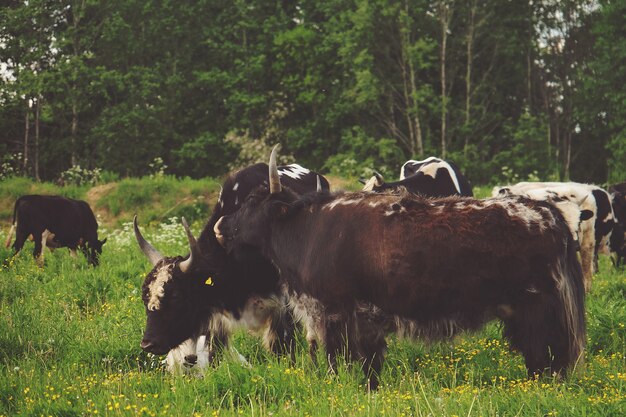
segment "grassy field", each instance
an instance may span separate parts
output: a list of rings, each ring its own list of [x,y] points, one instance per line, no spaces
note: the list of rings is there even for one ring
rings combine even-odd
[[[165,373],[160,358],[144,354],[139,347],[145,319],[139,288],[150,265],[136,246],[130,225],[120,215],[99,233],[109,238],[99,268],[90,268],[81,254],[75,260],[63,249],[47,254],[45,269],[37,268],[31,256],[32,242],[14,259],[8,249],[0,248],[0,260],[9,259],[0,271],[0,416],[162,416],[230,416],[241,415],[268,416],[509,416],[521,415],[542,416],[626,416],[626,272],[614,270],[608,258],[603,258],[587,301],[588,343],[585,366],[562,382],[546,378],[528,381],[521,356],[509,351],[495,322],[478,334],[460,336],[454,342],[429,345],[392,339],[378,392],[367,393],[359,368],[341,365],[337,375],[329,374],[324,365],[316,369],[308,358],[304,339],[300,338],[295,365],[264,352],[257,339],[239,332],[233,343],[252,365],[249,369],[226,356],[203,376],[173,376]],[[147,238],[165,254],[185,254],[186,239],[177,217],[165,216],[166,220],[146,228]],[[192,227],[197,235],[203,223],[197,220]],[[7,227],[1,227],[0,242],[5,242]],[[130,206],[119,211],[123,214],[136,210]]]

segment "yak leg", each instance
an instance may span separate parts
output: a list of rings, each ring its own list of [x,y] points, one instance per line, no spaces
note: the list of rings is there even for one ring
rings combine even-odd
[[[46,228],[41,235],[41,241],[35,240],[35,250],[34,255],[36,259],[37,257],[37,262],[38,266],[43,267],[44,265],[44,255],[45,249],[49,241],[54,239],[55,234],[51,232]],[[40,242],[39,246],[36,244]],[[39,253],[37,254],[38,249]]]
[[[337,355],[343,355],[348,363],[354,358],[358,357],[358,337],[356,337],[355,321],[352,314],[347,314],[344,312],[338,312],[336,313],[327,313],[325,316],[325,344],[329,365],[332,371],[336,373],[337,365]]]
[[[221,325],[221,322],[217,325],[213,325],[209,334],[207,338],[208,348],[208,363],[214,365],[217,363],[217,359],[218,353],[223,352],[225,348],[229,347],[230,334],[226,327]]]
[[[177,347],[170,350],[168,353],[165,361],[167,370],[171,373],[176,374],[180,374],[184,372],[186,368],[190,368],[194,366],[196,362],[196,339],[188,339]]]
[[[290,354],[291,361],[295,364],[295,325],[293,316],[290,309],[284,308],[278,308],[271,317],[269,325],[266,330],[264,336],[264,344],[267,349],[278,355],[283,355]]]
[[[368,389],[373,390],[377,389],[379,382],[378,378],[382,369],[385,354],[387,346],[385,338],[386,334],[390,332],[390,324],[394,323],[391,318],[376,308],[360,309],[356,316],[357,328],[357,334],[352,337],[358,338],[358,344],[364,372],[368,382]]]
[[[581,265],[583,273],[584,281],[585,292],[589,292],[591,288],[591,283],[594,271],[593,266],[593,262],[594,246],[588,242],[584,242],[581,247],[580,253],[581,259]]]
[[[45,247],[46,240],[43,236],[43,233],[33,232],[32,235],[34,243],[33,257],[34,257],[36,261],[39,266],[43,266],[43,260],[42,256],[43,251],[43,247]]]
[[[571,334],[567,324],[560,319],[562,306],[557,297],[549,297],[539,293],[534,301],[520,305],[514,306],[511,316],[504,320],[504,335],[510,342],[512,348],[520,351],[524,357],[529,377],[542,374],[546,371],[559,374],[580,358],[570,358],[570,353]]]
[[[20,228],[18,223],[18,225],[16,231],[16,238],[14,244],[13,242],[13,247],[16,255],[20,252],[23,247],[25,242],[30,234],[22,228]]]

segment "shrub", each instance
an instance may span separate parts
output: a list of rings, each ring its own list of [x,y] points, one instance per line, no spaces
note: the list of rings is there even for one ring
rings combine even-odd
[[[373,170],[377,170],[391,179],[397,176],[396,169],[402,164],[404,157],[403,153],[396,144],[395,140],[386,138],[376,138],[369,136],[361,127],[356,126],[343,132],[339,153],[328,158],[327,162],[324,164],[324,168],[334,175],[356,178],[357,177],[367,177],[372,175]]]
[[[85,168],[81,168],[80,165],[75,165],[61,173],[57,181],[60,186],[75,185],[80,186],[85,185],[95,185],[101,181],[101,169],[97,168],[90,170]]]
[[[17,153],[15,154],[9,154],[4,156],[1,161],[0,166],[0,181],[5,180],[12,177],[20,175],[21,171],[20,162],[22,158],[22,153]]]

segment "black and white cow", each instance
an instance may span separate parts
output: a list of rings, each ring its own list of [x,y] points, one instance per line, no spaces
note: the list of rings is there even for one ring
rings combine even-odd
[[[616,223],[612,234],[611,235],[610,245],[611,251],[616,254],[616,259],[614,260],[614,264],[619,267],[623,264],[626,257],[626,182],[617,184],[608,187],[612,198],[612,205],[616,219]]]
[[[63,247],[67,247],[75,254],[77,247],[81,249],[90,264],[97,266],[99,262],[99,256],[102,252],[102,247],[106,240],[99,241],[97,232],[98,224],[91,208],[85,201],[72,199],[59,196],[39,195],[24,195],[15,202],[12,224],[5,246],[8,248],[14,232],[16,237],[13,247],[16,254],[21,251],[26,240],[31,236],[35,244],[33,254],[40,264],[43,265],[44,250],[46,246],[52,249]]]
[[[338,353],[348,351],[350,358],[362,360],[372,388],[376,387],[385,348],[384,332],[395,331],[377,324],[378,313],[370,321],[359,318],[358,303],[365,302],[388,314],[413,320],[433,336],[446,337],[460,329],[476,329],[489,320],[499,318],[504,323],[504,335],[524,356],[529,374],[564,371],[582,360],[585,342],[584,293],[582,273],[570,230],[560,211],[550,203],[518,197],[482,200],[454,197],[430,199],[402,191],[390,194],[358,193],[321,193],[300,197],[282,185],[276,170],[274,151],[270,160],[270,190],[257,190],[250,195],[240,210],[219,220],[213,229],[217,238],[230,254],[254,246],[280,270],[280,281],[294,304],[320,333],[332,366]]]
[[[598,269],[598,253],[609,254],[609,240],[615,224],[615,217],[611,203],[610,196],[606,191],[595,185],[570,182],[521,182],[514,185],[493,188],[492,197],[511,194],[520,195],[539,200],[545,200],[553,196],[569,200],[579,205],[582,210],[590,210],[593,214],[593,222],[581,222],[579,234],[581,262],[585,279],[585,286],[588,291],[591,287],[591,282],[594,271]]]
[[[442,197],[454,195],[467,196],[473,196],[471,185],[455,164],[434,157],[430,157],[422,161],[409,160],[402,167],[399,181],[389,183],[385,183],[383,177],[377,173],[369,180],[364,185],[363,191],[385,192],[403,187],[412,193],[435,197]]]
[[[154,268],[147,276],[143,285],[143,299],[146,306],[147,322],[141,346],[146,351],[158,354],[164,354],[180,346],[179,350],[171,352],[167,362],[176,364],[175,358],[183,358],[186,366],[192,366],[199,359],[195,351],[198,337],[206,335],[211,359],[216,346],[229,346],[230,335],[235,327],[242,327],[262,336],[265,347],[277,353],[292,351],[294,325],[285,301],[277,287],[278,274],[275,268],[269,261],[253,251],[241,250],[237,257],[227,254],[214,236],[213,227],[219,218],[237,211],[254,189],[268,186],[268,166],[262,162],[241,170],[229,176],[225,181],[212,214],[197,241],[184,223],[190,243],[190,256],[164,257],[143,238],[135,221],[135,233],[140,247],[150,260]],[[282,180],[300,194],[329,189],[328,181],[323,177],[296,164],[279,167]],[[249,292],[240,291],[240,286],[245,286]]]

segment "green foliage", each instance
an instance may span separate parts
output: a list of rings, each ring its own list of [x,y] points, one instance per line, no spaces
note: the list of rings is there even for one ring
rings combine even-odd
[[[142,223],[164,220],[171,217],[184,216],[190,221],[197,220],[206,220],[213,207],[213,203],[219,191],[219,182],[213,179],[195,180],[188,178],[180,180],[171,176],[162,175],[153,177],[127,178],[103,190],[100,194],[94,206],[98,210],[103,210],[106,216],[114,219],[118,223],[131,220],[134,214],[140,214]]]
[[[211,134],[207,133],[198,137],[191,141],[184,143],[182,147],[174,153],[178,172],[185,173],[194,177],[215,176],[228,171],[229,169],[228,161],[232,161],[236,153],[233,146],[226,140],[219,139]]]
[[[492,178],[491,183],[513,183],[526,180],[537,181],[541,178],[550,178],[555,172],[551,167],[549,155],[550,147],[546,140],[547,136],[547,130],[542,120],[525,113],[515,126],[507,126],[504,134],[508,137],[504,142],[509,146],[496,154],[492,163],[494,168],[501,167],[500,175]]]
[[[608,162],[609,168],[609,172],[608,183],[618,183],[623,182],[626,178],[626,130],[624,130],[607,142],[607,149],[611,156]]]
[[[61,173],[57,182],[62,186],[73,185],[80,186],[85,185],[89,185],[93,186],[101,182],[101,170],[98,168],[91,169],[82,168],[78,165],[75,165]]]
[[[402,163],[403,156],[401,151],[392,139],[376,139],[367,135],[362,128],[356,126],[348,130],[344,131],[339,151],[336,155],[330,157],[325,164],[324,168],[334,175],[343,176],[353,178],[372,176],[372,170],[377,170],[390,178],[395,178],[396,174],[396,167]]]
[[[15,176],[19,175],[20,171],[20,166],[19,162],[22,158],[22,154],[18,153],[16,154],[10,154],[4,155],[0,163],[0,181],[8,179]]]
[[[390,3],[382,0],[265,2],[257,0],[243,2],[109,1],[59,2],[37,1],[9,2],[0,11],[4,71],[0,93],[0,153],[4,156],[20,152],[24,174],[51,181],[75,165],[88,169],[99,168],[122,177],[151,175],[150,162],[160,157],[170,174],[197,178],[220,175],[260,159],[266,148],[281,142],[286,163],[295,161],[313,169],[325,168],[351,175],[361,175],[367,166],[393,174],[404,159],[434,155],[452,158],[475,184],[537,175],[597,182],[624,180],[626,110],[622,82],[624,78],[624,0],[595,2],[588,0],[509,2],[494,0],[464,2],[411,0]],[[441,19],[443,9],[449,10],[449,19]]]

